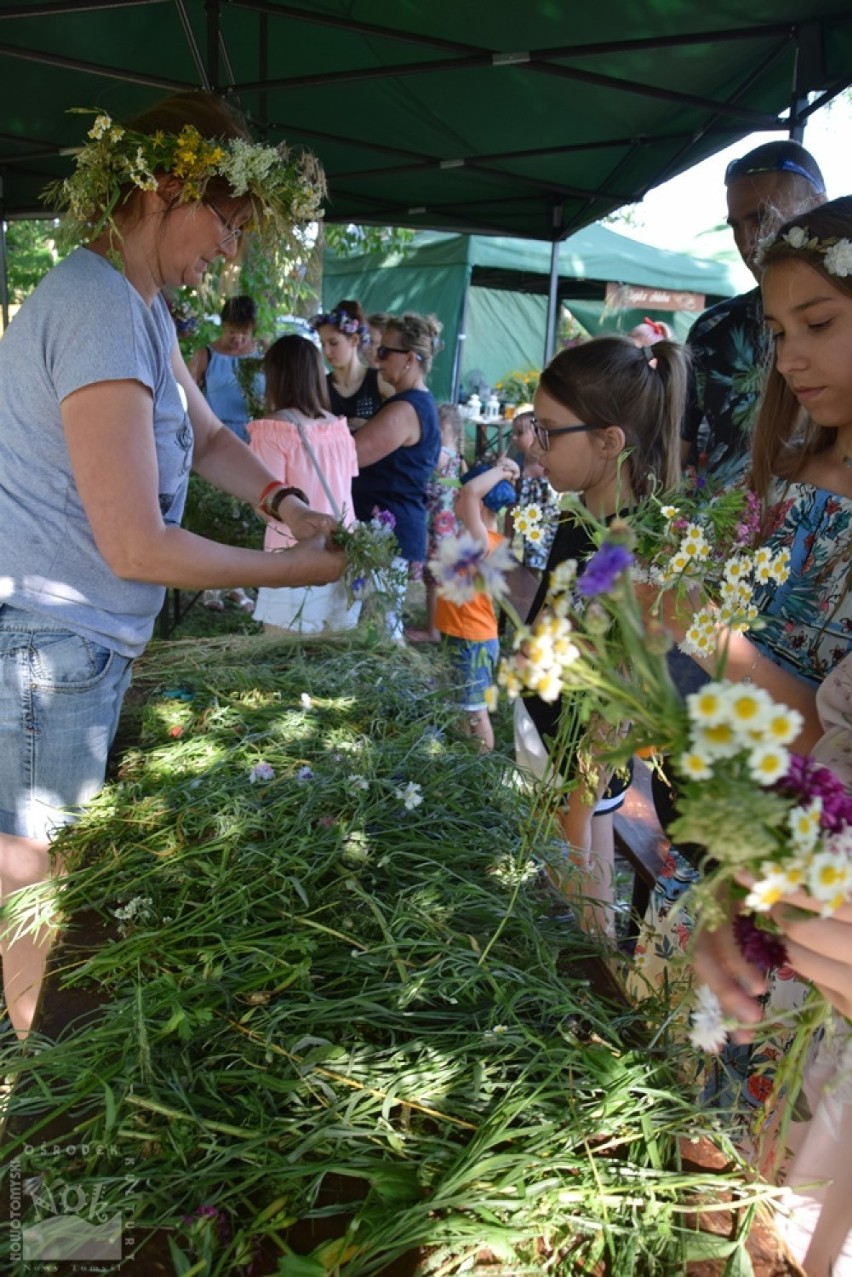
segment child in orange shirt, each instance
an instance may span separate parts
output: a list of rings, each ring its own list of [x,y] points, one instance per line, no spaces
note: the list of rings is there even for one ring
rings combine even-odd
[[[479,739],[482,752],[490,752],[494,746],[494,736],[487,706],[487,693],[493,683],[499,654],[497,619],[490,596],[481,592],[468,602],[455,605],[439,594],[434,621],[461,684],[461,702],[465,713],[464,732]],[[519,475],[519,466],[508,458],[502,457],[493,465],[479,464],[464,474],[455,505],[456,515],[467,531],[480,542],[488,545],[490,554],[505,539],[498,530],[498,516],[501,510],[513,507],[516,499],[515,483]]]

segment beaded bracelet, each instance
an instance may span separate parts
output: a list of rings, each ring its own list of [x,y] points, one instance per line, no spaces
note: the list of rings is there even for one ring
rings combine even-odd
[[[288,496],[293,495],[299,498],[305,505],[309,505],[308,499],[303,490],[294,486],[284,486],[274,482],[265,487],[260,496],[257,509],[271,518],[280,521],[279,509],[282,503]]]

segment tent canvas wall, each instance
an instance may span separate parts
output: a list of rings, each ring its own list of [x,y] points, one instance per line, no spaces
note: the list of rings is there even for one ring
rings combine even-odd
[[[326,252],[323,267],[323,305],[330,308],[343,298],[357,298],[367,313],[378,311],[397,313],[406,310],[436,314],[443,323],[444,348],[437,358],[429,381],[438,399],[452,398],[468,373],[477,369],[491,385],[512,369],[541,366],[543,360],[551,245],[537,241],[426,232],[418,234],[410,253],[373,254],[352,258],[338,258]],[[607,282],[703,294],[707,304],[736,292],[728,265],[653,248],[595,224],[566,239],[559,247],[559,295],[591,331],[628,329],[646,313],[673,323],[681,337],[694,315],[676,318],[677,311],[603,312]]]

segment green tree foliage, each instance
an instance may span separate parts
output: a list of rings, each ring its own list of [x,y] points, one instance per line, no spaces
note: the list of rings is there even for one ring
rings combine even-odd
[[[63,254],[58,251],[54,242],[55,222],[50,219],[13,221],[9,223],[6,234],[9,299],[14,304],[20,304]]]

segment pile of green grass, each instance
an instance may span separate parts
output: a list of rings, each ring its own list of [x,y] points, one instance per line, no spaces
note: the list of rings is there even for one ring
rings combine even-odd
[[[674,1274],[692,1257],[734,1252],[747,1264],[741,1243],[696,1232],[694,1211],[722,1209],[732,1189],[745,1204],[755,1199],[743,1174],[692,1174],[681,1166],[681,1143],[708,1133],[734,1158],[659,1045],[666,1036],[596,979],[595,950],[555,909],[539,866],[549,853],[547,831],[533,826],[504,756],[483,757],[453,733],[453,703],[418,653],[349,642],[307,645],[233,639],[152,647],[138,674],[123,733],[133,739],[114,780],[60,847],[73,866],[61,893],[68,929],[49,997],[54,1006],[83,993],[94,1007],[53,1040],[5,1050],[3,1068],[22,1077],[11,1098],[5,1160],[15,1156],[22,1176],[72,1183],[105,1211],[127,1207],[129,1173],[138,1244],[151,1233],[166,1243],[175,1274],[277,1273],[282,1277],[368,1277],[404,1255],[419,1254],[420,1272],[550,1273]],[[40,1149],[41,1133],[59,1119],[77,1153],[70,1167]]]

